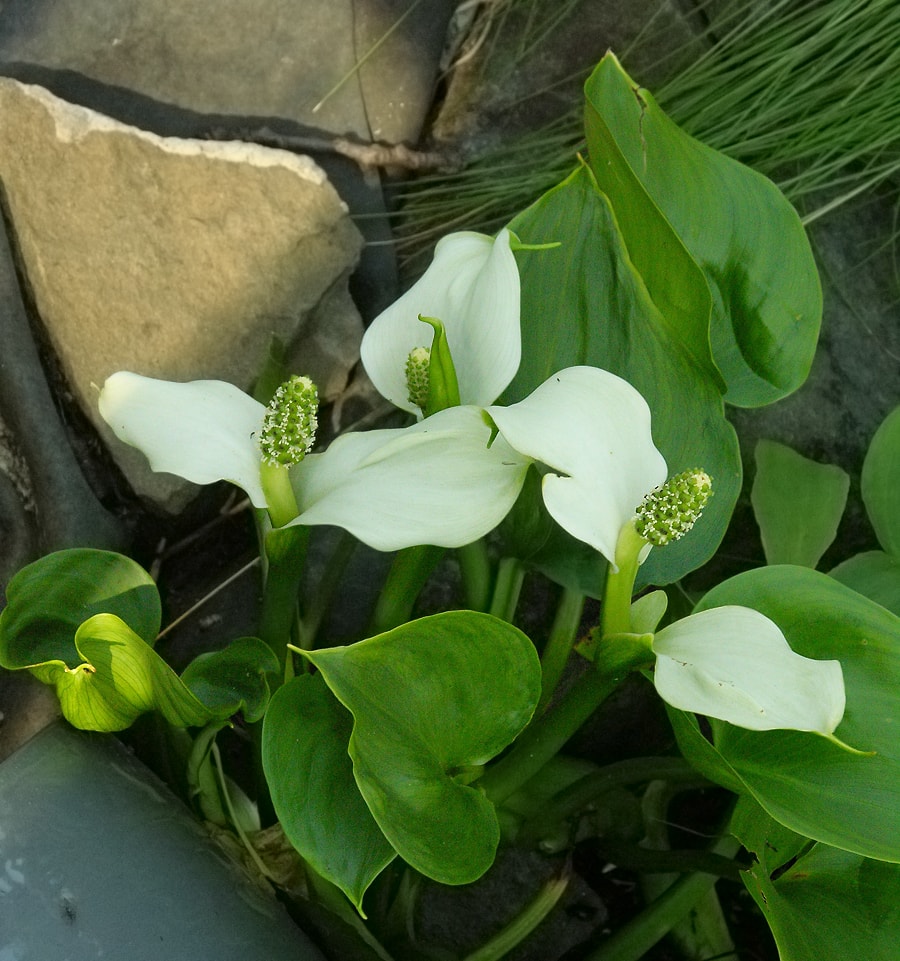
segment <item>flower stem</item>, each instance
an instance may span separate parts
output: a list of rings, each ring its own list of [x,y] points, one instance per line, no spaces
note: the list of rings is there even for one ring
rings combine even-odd
[[[515,613],[524,579],[525,569],[517,558],[505,557],[500,562],[489,613],[494,616],[511,623]]]
[[[298,596],[308,541],[308,528],[296,526],[269,530],[263,534],[263,540],[266,564],[262,609],[258,635],[274,650],[284,675],[287,665],[287,646],[299,617]]]
[[[709,785],[707,781],[681,757],[641,757],[614,762],[584,776],[553,796],[522,828],[518,838],[539,839],[551,833],[560,824],[597,802],[602,795],[626,785],[632,785],[655,780],[663,780],[677,785],[682,789]]]
[[[429,545],[404,548],[395,555],[384,586],[377,602],[370,626],[370,632],[373,636],[388,631],[410,620],[415,603],[426,582],[443,556],[446,549]]]
[[[520,736],[509,753],[498,762],[488,768],[478,783],[492,801],[499,805],[541,770],[559,751],[618,685],[622,678],[602,674],[590,667],[575,683],[558,704],[533,721]]]
[[[486,545],[482,538],[457,549],[457,558],[460,565],[467,605],[470,610],[481,612],[487,610],[489,604],[493,573]]]
[[[607,574],[601,616],[602,637],[612,634],[625,634],[631,632],[631,616],[630,612],[633,590],[641,554],[648,542],[636,532],[633,521],[629,521],[622,528],[617,542],[615,556],[617,571],[610,565]]]
[[[288,467],[278,464],[260,463],[260,478],[265,496],[270,519],[273,528],[279,528],[298,516],[299,511],[290,478]]]
[[[584,607],[585,598],[582,593],[570,588],[564,588],[558,603],[553,622],[541,657],[542,679],[542,693],[536,712],[537,717],[542,714],[558,684],[569,658],[576,638]]]
[[[518,945],[541,923],[555,906],[566,889],[570,880],[568,870],[562,876],[551,880],[544,885],[536,896],[517,917],[480,948],[466,957],[464,961],[500,961],[508,955],[510,951]]]

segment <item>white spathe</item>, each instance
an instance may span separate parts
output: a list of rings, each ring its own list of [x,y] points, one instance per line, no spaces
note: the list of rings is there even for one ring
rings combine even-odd
[[[376,317],[363,336],[361,351],[362,364],[379,393],[396,406],[420,416],[420,409],[407,398],[406,362],[410,352],[417,347],[431,347],[434,329],[419,319],[419,315],[439,320],[443,324],[456,372],[462,404],[483,406],[494,402],[516,374],[521,358],[520,307],[520,282],[509,230],[503,229],[496,238],[473,232],[452,233],[437,243],[433,260],[423,276],[399,299]]]
[[[530,462],[497,437],[489,447],[492,430],[480,407],[453,407],[406,429],[352,433],[337,439],[324,453],[310,455],[290,470],[300,512],[292,524],[341,526],[375,549],[387,551],[422,544],[457,547],[483,536],[501,521],[516,500]],[[109,378],[100,394],[100,412],[120,439],[144,452],[154,470],[170,472],[201,485],[227,479],[243,489],[257,508],[268,506],[260,479],[261,456],[257,441],[266,408],[231,384],[215,381],[174,383],[120,371]]]
[[[581,366],[568,368],[553,375],[524,400],[509,407],[491,406],[487,411],[512,448],[550,468],[542,480],[543,499],[549,513],[567,532],[596,549],[614,565],[616,544],[622,527],[631,519],[645,495],[668,478],[666,462],[652,441],[650,410],[641,394],[624,379],[598,368]]]
[[[509,512],[521,489],[530,461],[513,450],[500,436],[488,447],[492,431],[480,408],[469,406],[446,409],[408,428],[348,434],[335,440],[323,454],[309,455],[291,471],[301,512],[294,523],[313,525],[330,523],[344,528],[377,550],[388,551],[422,543],[451,548],[468,544],[492,530]]]
[[[119,439],[143,452],[153,470],[172,473],[197,484],[209,484],[224,479],[244,489],[255,508],[266,508],[266,500],[260,480],[260,452],[257,442],[265,411],[263,405],[233,385],[222,381],[208,380],[179,383],[146,377],[122,370],[109,377],[100,392],[99,412]]]
[[[291,470],[300,514],[293,523],[340,525],[377,550],[393,550],[424,543],[455,548],[481,537],[499,523],[515,502],[531,462],[538,460],[553,470],[543,478],[543,497],[552,516],[570,533],[601,551],[612,562],[618,534],[646,493],[666,478],[666,463],[651,442],[649,409],[637,391],[621,378],[595,367],[576,367],[557,373],[516,406],[488,408],[497,434],[482,407],[450,407],[408,428],[348,434],[337,439],[324,453],[309,455]],[[121,371],[108,379],[100,395],[100,412],[120,439],[142,450],[155,470],[168,471],[200,484],[228,480],[245,489],[255,507],[266,507],[257,439],[266,408],[232,385],[214,381],[171,383]]]
[[[656,656],[654,683],[662,698],[676,708],[710,716],[750,730],[796,729],[831,736],[843,717],[846,698],[840,661],[809,659],[792,651],[779,627],[762,613],[740,606],[726,606],[699,612],[671,624],[655,635],[652,646]]]

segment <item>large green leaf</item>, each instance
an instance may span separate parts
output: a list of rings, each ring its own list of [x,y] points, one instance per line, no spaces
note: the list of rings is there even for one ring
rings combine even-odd
[[[760,440],[755,449],[756,472],[751,493],[751,502],[760,531],[767,564],[794,564],[815,568],[822,556],[835,539],[839,522],[845,509],[850,482],[847,474],[838,466],[816,463],[786,446],[769,440]]]
[[[686,135],[662,112],[650,93],[633,82],[612,54],[607,54],[586,83],[586,128],[591,165],[599,185],[610,199],[631,258],[660,312],[678,329],[695,361],[703,366],[711,342],[713,357],[727,384],[726,400],[743,407],[771,403],[797,388],[806,379],[815,350],[821,318],[821,290],[811,250],[798,215],[770,180]],[[706,280],[705,294],[697,278],[698,272]]]
[[[900,406],[892,411],[880,426],[872,440],[863,465],[861,481],[862,495],[869,516],[883,550],[896,558],[900,558],[900,500],[897,495],[900,490]]]
[[[900,558],[882,551],[870,551],[858,554],[841,563],[828,573],[836,580],[886,608],[896,615],[900,616]]]
[[[500,831],[494,807],[477,787],[468,786],[483,765],[507,746],[530,720],[540,693],[540,667],[535,650],[528,638],[511,625],[488,615],[459,610],[417,620],[354,645],[306,653],[337,697],[354,717],[349,746],[356,781],[372,814],[393,848],[418,871],[444,884],[462,884],[476,880],[492,864]]]
[[[523,356],[519,371],[504,396],[504,403],[520,400],[558,369],[583,364],[604,368],[628,380],[642,393],[651,408],[654,440],[667,462],[671,474],[699,466],[713,477],[715,494],[704,516],[690,535],[662,550],[654,550],[639,572],[640,583],[671,583],[709,559],[722,539],[741,485],[741,466],[736,435],[724,417],[722,400],[711,363],[697,358],[684,336],[655,305],[622,244],[617,222],[605,196],[599,191],[590,170],[582,168],[514,220],[511,227],[526,244],[557,240],[561,246],[546,251],[525,251],[518,257],[522,284],[522,322]],[[530,561],[560,582],[596,595],[603,570],[590,560],[588,547],[573,545],[563,565],[548,546]],[[585,584],[576,580],[583,573]]]
[[[300,675],[281,687],[272,698],[263,727],[263,763],[275,810],[288,839],[317,872],[341,888],[361,912],[364,892],[383,868],[396,856],[371,814],[357,786],[348,749],[353,717],[337,700],[319,675]]]
[[[741,798],[732,821],[731,829],[747,849],[755,852],[758,862],[741,876],[772,929],[782,961],[845,961],[849,958],[864,958],[868,961],[895,961],[900,940],[900,865],[870,859],[789,833],[749,799]]]
[[[900,618],[825,575],[801,567],[777,566],[746,572],[716,587],[701,600],[698,610],[736,603],[759,610],[779,625],[794,651],[809,657],[841,660],[847,696],[847,709],[835,735],[856,749],[875,752],[872,756],[858,756],[815,734],[787,731],[754,732],[711,720],[712,743],[745,792],[751,794],[771,816],[797,833],[869,858],[900,862],[900,728],[897,724],[897,693],[900,688]],[[700,736],[695,724],[676,723],[676,732],[686,753],[714,778],[718,772],[697,753],[690,738]],[[728,777],[728,787],[736,787],[733,777]]]
[[[85,620],[98,613],[117,614],[145,642],[152,644],[159,630],[161,618],[160,600],[155,584],[149,574],[131,559],[120,554],[92,549],[69,549],[50,554],[25,567],[12,578],[7,588],[7,606],[0,617],[0,665],[9,669],[20,669],[52,659],[57,659],[74,668],[81,660],[74,645],[75,631]]]

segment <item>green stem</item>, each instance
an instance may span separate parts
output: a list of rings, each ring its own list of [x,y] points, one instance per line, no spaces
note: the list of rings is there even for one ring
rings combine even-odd
[[[464,961],[501,961],[541,923],[556,905],[569,883],[568,871],[560,877],[547,882],[536,896],[517,917],[480,948],[466,957]]]
[[[632,521],[622,527],[617,543],[615,557],[618,570],[614,572],[612,564],[608,569],[601,614],[602,637],[612,634],[628,634],[631,630],[631,620],[630,611],[634,585],[641,552],[648,542],[638,534]]]
[[[500,561],[493,596],[489,610],[490,614],[511,623],[515,613],[524,579],[525,569],[517,558],[506,557]]]
[[[470,610],[481,612],[486,611],[489,605],[493,573],[492,566],[484,540],[480,539],[457,549],[457,556],[460,566],[467,604]]]
[[[589,806],[596,804],[597,799],[606,793],[619,787],[657,780],[661,780],[678,785],[682,789],[705,786],[710,783],[698,774],[682,757],[641,757],[612,763],[584,776],[557,794],[524,826],[520,835],[536,839],[549,835],[561,823],[579,813]]]
[[[266,498],[267,508],[271,522],[273,528],[280,528],[298,516],[299,511],[292,485],[288,467],[280,464],[270,464],[263,461],[260,465],[260,479]]]
[[[344,573],[358,543],[355,538],[345,531],[341,531],[336,545],[328,561],[322,574],[304,606],[304,616],[302,626],[301,648],[305,650],[313,649],[319,629],[340,585]]]
[[[717,879],[715,874],[697,872],[688,875],[677,881],[643,911],[602,944],[596,951],[589,955],[586,961],[638,961],[680,921],[714,885]],[[739,842],[730,836],[718,840],[710,849],[711,853],[731,857],[739,850]]]
[[[575,683],[562,699],[556,705],[534,721],[520,736],[509,753],[498,762],[488,768],[478,783],[492,801],[499,805],[540,771],[543,766],[554,757],[608,696],[613,692],[622,678],[603,675],[591,667]]]
[[[373,636],[388,631],[410,620],[415,603],[425,584],[444,554],[446,549],[429,545],[405,548],[396,554],[375,608],[369,630]]]
[[[537,717],[541,715],[549,702],[561,678],[576,639],[584,608],[585,598],[581,592],[565,587],[559,600],[548,638],[541,656],[542,682],[542,693],[536,712]]]
[[[266,568],[259,636],[272,648],[278,658],[283,675],[288,665],[287,647],[299,618],[298,595],[308,541],[308,528],[296,526],[270,530],[263,535],[264,550],[267,563]]]

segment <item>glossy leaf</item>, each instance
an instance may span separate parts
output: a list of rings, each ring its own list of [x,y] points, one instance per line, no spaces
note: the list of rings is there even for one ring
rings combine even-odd
[[[106,613],[118,615],[147,644],[153,644],[160,628],[161,610],[157,588],[150,575],[131,559],[117,553],[92,549],[69,549],[50,554],[26,566],[13,577],[7,587],[7,606],[0,617],[0,665],[8,669],[21,669],[50,660],[58,660],[63,666],[76,667],[81,660],[75,647],[75,634],[80,625],[95,614]]]
[[[741,876],[772,929],[782,961],[845,961],[849,958],[863,958],[874,961],[895,961],[900,934],[900,865],[865,858],[791,833],[770,819],[758,806],[742,798],[732,819],[731,831],[757,856],[757,863]]]
[[[649,92],[633,82],[612,54],[607,54],[586,83],[586,129],[591,165],[601,189],[609,196],[631,259],[646,284],[649,294],[668,322],[679,329],[693,358],[703,366],[711,342],[713,358],[727,385],[726,400],[741,406],[757,406],[775,401],[804,383],[816,348],[821,318],[821,290],[809,243],[797,213],[770,180],[685,134],[663,113]],[[696,277],[698,270],[707,284],[705,293]]]
[[[278,660],[270,647],[257,637],[242,637],[233,641],[224,649],[198,655],[182,673],[181,680],[204,705],[219,716],[229,716],[240,711],[248,722],[259,721],[265,713],[270,694],[270,677],[274,675],[276,683],[279,670]]]
[[[881,551],[871,551],[858,554],[843,562],[829,572],[836,580],[889,610],[900,617],[900,558]]]
[[[733,727],[722,721],[711,721],[712,743],[732,776],[727,785],[752,795],[771,816],[797,833],[870,858],[900,861],[900,730],[896,724],[897,692],[900,688],[900,618],[825,575],[801,567],[777,566],[750,571],[721,584],[702,599],[698,611],[738,602],[761,612],[778,624],[794,651],[808,657],[841,660],[848,704],[835,736],[858,750],[876,752],[870,756],[859,756],[820,736],[791,731],[756,732]],[[679,741],[688,758],[714,779],[720,772],[696,746],[699,731],[693,718],[672,712]]]
[[[492,864],[499,837],[497,817],[493,806],[477,787],[468,786],[483,765],[510,743],[530,719],[540,694],[540,667],[533,645],[520,631],[505,622],[474,612],[449,612],[418,620],[354,645],[306,653],[354,719],[349,749],[356,781],[378,825],[394,849],[420,873],[446,884],[463,884],[476,880]]]
[[[846,505],[850,482],[849,476],[838,466],[816,463],[784,445],[768,440],[760,440],[755,449],[756,472],[751,493],[751,502],[760,531],[767,564],[792,564],[815,568],[824,553],[833,542]]]
[[[879,541],[885,552],[900,559],[900,502],[897,495],[900,490],[900,407],[897,407],[882,423],[872,440],[863,465],[861,483],[863,501]]]
[[[616,218],[589,170],[582,168],[515,219],[511,226],[524,243],[559,241],[560,247],[542,251],[530,250],[521,254],[523,359],[516,377],[502,398],[504,404],[521,400],[558,370],[584,364],[611,371],[631,383],[645,398],[650,408],[653,440],[665,458],[671,475],[701,466],[713,479],[715,493],[704,515],[690,535],[662,550],[653,550],[639,573],[640,584],[672,582],[710,558],[721,540],[740,489],[741,467],[736,435],[724,417],[723,403],[707,350],[705,363],[685,335],[654,303],[622,243]],[[575,547],[586,560],[576,565],[569,554],[558,572],[551,553],[540,558],[540,568],[567,586],[583,586],[588,594],[598,591],[588,549]],[[582,570],[590,583],[574,584],[571,578]]]
[[[363,895],[373,880],[396,855],[364,802],[355,780],[348,748],[353,718],[326,686],[321,675],[300,675],[278,689],[269,706],[263,728],[263,763],[275,810],[288,839],[317,872],[342,889],[357,908],[361,910]]]

